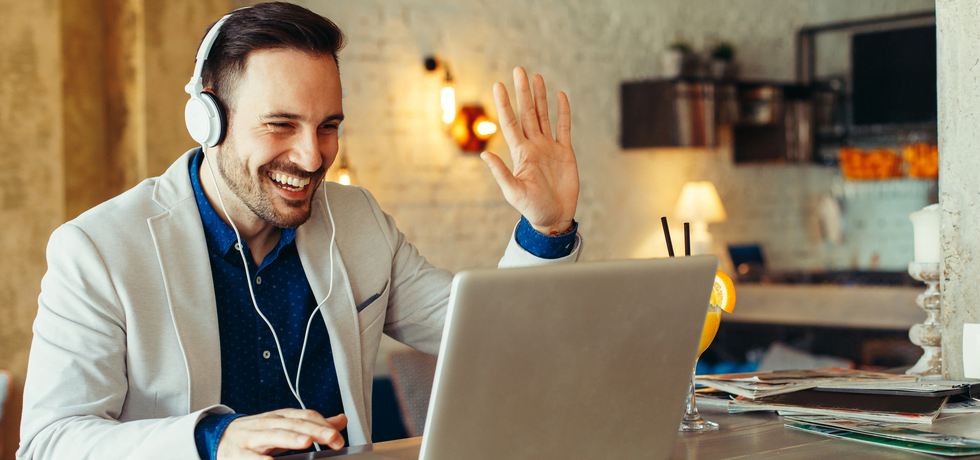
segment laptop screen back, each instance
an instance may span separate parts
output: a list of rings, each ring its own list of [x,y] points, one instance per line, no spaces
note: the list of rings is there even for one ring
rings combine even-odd
[[[471,459],[669,458],[673,450],[718,260],[714,255],[681,258],[581,263],[568,265],[462,272],[456,276],[422,444],[421,460]]]

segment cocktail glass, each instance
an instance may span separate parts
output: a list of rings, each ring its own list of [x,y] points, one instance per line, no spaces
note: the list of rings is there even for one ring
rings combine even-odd
[[[721,317],[722,309],[714,305],[709,305],[702,333],[697,356],[695,360],[695,369],[692,373],[691,383],[686,405],[686,411],[679,428],[680,431],[689,432],[702,432],[718,430],[719,424],[703,419],[700,415],[696,406],[695,393],[695,385],[694,380],[696,373],[696,364],[700,356],[708,347],[713,340],[719,327]]]

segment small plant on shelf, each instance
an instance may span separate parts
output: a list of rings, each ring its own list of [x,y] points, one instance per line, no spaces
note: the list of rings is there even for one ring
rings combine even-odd
[[[720,42],[711,48],[710,54],[711,58],[710,68],[712,76],[717,80],[730,79],[734,79],[736,72],[736,65],[734,62],[734,48],[732,44],[728,42]]]
[[[685,41],[679,39],[672,42],[662,56],[662,65],[664,77],[669,78],[675,78],[695,75],[697,68],[697,56],[693,52],[691,46]]]
[[[686,41],[680,40],[675,40],[670,44],[669,49],[675,51],[686,54],[691,52],[691,47]]]
[[[714,46],[711,50],[711,55],[712,59],[725,61],[729,62],[733,60],[734,56],[734,48],[732,44],[728,42],[721,42]]]

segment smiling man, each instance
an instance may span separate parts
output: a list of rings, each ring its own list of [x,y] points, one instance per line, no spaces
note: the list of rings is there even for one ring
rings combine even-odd
[[[373,370],[382,333],[434,355],[440,343],[452,274],[427,264],[367,190],[322,181],[336,157],[344,114],[338,58],[345,37],[331,21],[290,3],[268,3],[232,12],[218,28],[202,71],[202,87],[225,111],[220,135],[181,156],[162,176],[150,179],[57,229],[51,236],[25,390],[19,459],[108,458],[263,458],[289,451],[370,443]],[[575,262],[581,243],[573,220],[578,192],[577,169],[570,139],[570,109],[565,94],[558,94],[557,133],[552,135],[543,80],[518,68],[514,71],[518,116],[502,83],[493,87],[502,129],[515,164],[513,172],[493,153],[482,154],[505,197],[522,215],[499,266]]]
[[[228,198],[229,213],[234,218],[258,265],[278,240],[280,228],[296,228],[308,220],[311,213],[314,194],[337,155],[339,125],[343,119],[339,71],[332,55],[311,55],[306,51],[273,48],[253,51],[248,57],[246,68],[238,83],[224,98],[232,104],[229,134],[221,145],[214,148],[220,173],[214,181],[202,181],[204,191],[213,206],[218,207],[218,191]]]

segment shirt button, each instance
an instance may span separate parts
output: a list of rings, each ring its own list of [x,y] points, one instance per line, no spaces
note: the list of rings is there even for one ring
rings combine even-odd
[[[236,251],[237,249],[239,252],[242,248],[240,243],[235,243],[234,247]]]
[[[262,355],[264,359],[268,359],[272,356],[271,355],[270,351],[266,350],[267,351],[263,351]]]
[[[261,284],[262,280],[260,276],[257,276],[256,279],[256,284]]]

